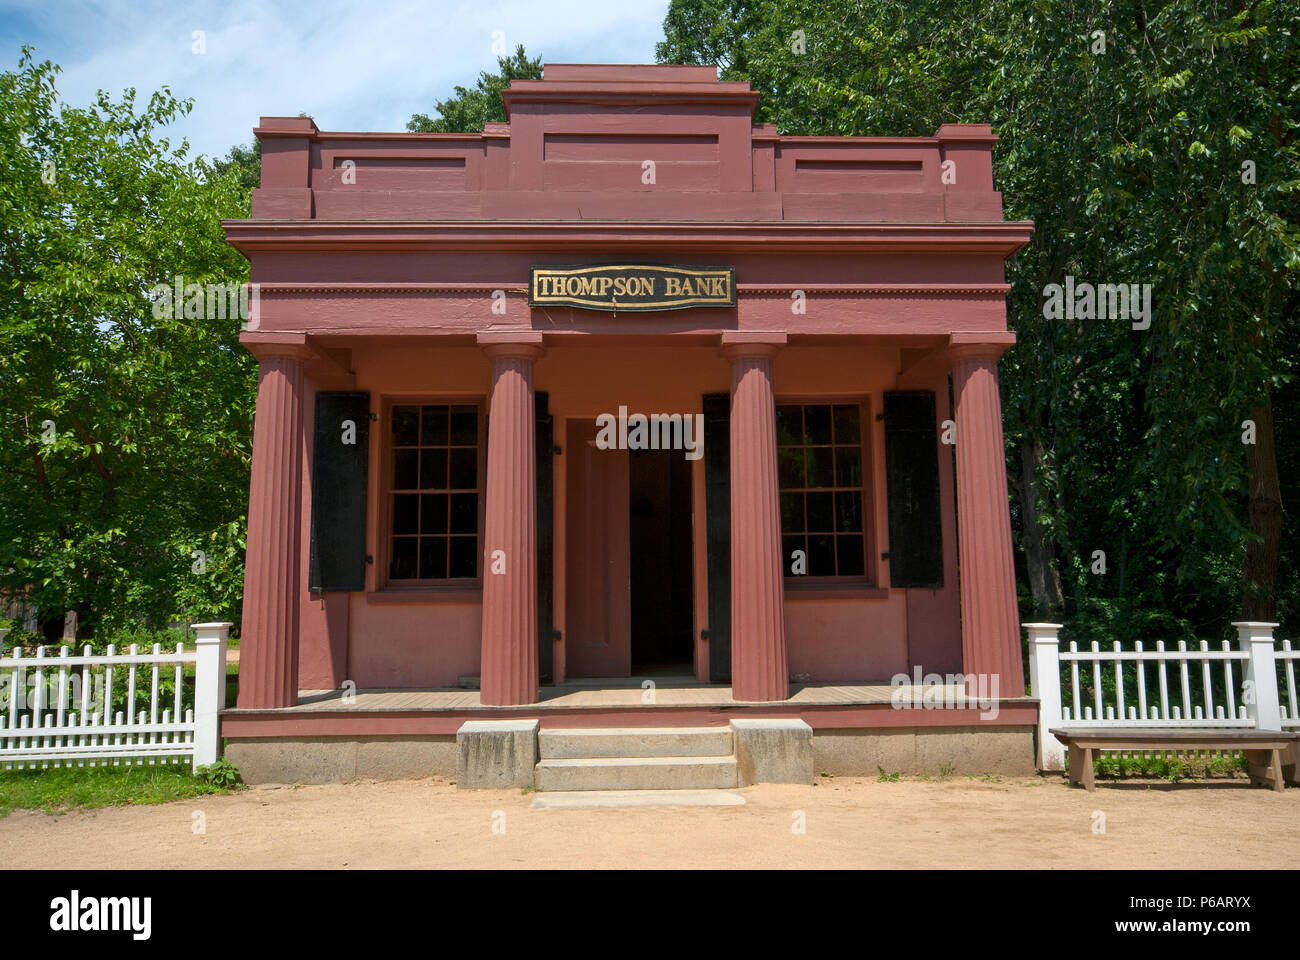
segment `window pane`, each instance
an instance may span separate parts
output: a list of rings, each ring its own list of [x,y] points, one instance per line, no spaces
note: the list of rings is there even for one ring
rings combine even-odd
[[[835,447],[836,486],[847,487],[862,487],[862,475],[861,450],[857,447]]]
[[[416,445],[418,438],[419,416],[419,408],[415,406],[395,406],[392,411],[392,434],[394,446]]]
[[[835,500],[837,524],[836,531],[843,533],[859,533],[863,531],[861,509],[861,496],[859,490],[841,490],[835,492]]]
[[[451,448],[450,453],[449,479],[448,488],[453,489],[477,489],[477,448]]]
[[[393,406],[391,416],[393,489],[389,578],[443,580],[454,577],[478,577],[480,411],[477,404],[431,404]]]
[[[804,409],[804,419],[806,435],[806,442],[810,444],[828,444],[832,443],[831,426],[831,407],[827,405],[806,405]]]
[[[835,576],[834,536],[827,534],[819,536],[810,535],[808,539],[808,575],[813,576]]]
[[[859,535],[842,535],[837,537],[838,575],[843,576],[860,576],[864,574],[864,538]]]
[[[418,488],[418,475],[419,451],[415,449],[394,450],[393,488],[400,490],[413,490]]]
[[[806,451],[807,473],[807,488],[826,488],[834,486],[833,447],[808,447]]]
[[[393,533],[397,535],[410,534],[415,534],[419,532],[419,494],[395,494],[393,498]]]
[[[450,532],[454,534],[477,534],[478,528],[478,493],[451,495],[451,510]]]
[[[790,488],[799,489],[805,486],[805,478],[803,448],[795,447],[791,448],[778,448],[779,487],[784,488]]]
[[[832,492],[811,492],[806,495],[807,528],[810,533],[830,532],[834,530],[833,496]]]
[[[450,554],[448,576],[455,578],[472,578],[477,576],[478,541],[477,537],[467,536],[455,536],[450,538]]]
[[[776,406],[776,417],[777,445],[792,445],[802,443],[802,407],[795,405]]]
[[[454,446],[473,446],[478,444],[478,407],[461,405],[451,407],[450,422],[450,443]]]
[[[447,489],[447,464],[448,456],[446,448],[432,448],[420,450],[420,489],[429,490]]]
[[[804,550],[807,562],[806,574],[811,577],[864,576],[866,566],[864,533],[868,519],[863,508],[864,472],[862,445],[864,439],[860,404],[851,402],[777,405],[778,464],[784,576],[797,576],[791,568],[793,551]]]
[[[802,536],[783,536],[782,541],[783,554],[782,564],[785,575],[803,575],[794,573],[795,551],[803,551],[806,559],[806,538]],[[807,574],[806,562],[803,567],[803,574]]]
[[[442,534],[447,532],[448,498],[447,494],[426,494],[421,496],[421,533],[426,535],[431,534]]]
[[[411,579],[417,577],[417,537],[394,537],[392,541],[392,555],[389,572],[389,579]]]
[[[446,577],[447,561],[447,537],[420,537],[420,578],[425,579],[441,579]]]
[[[834,443],[860,445],[861,441],[859,424],[860,416],[859,407],[855,404],[839,404],[834,406]]]
[[[444,405],[424,405],[421,411],[421,444],[426,446],[435,445],[446,445],[448,434],[448,407]]]
[[[782,492],[780,496],[781,514],[781,528],[783,532],[792,533],[801,533],[805,531],[804,516],[804,494],[800,492]]]

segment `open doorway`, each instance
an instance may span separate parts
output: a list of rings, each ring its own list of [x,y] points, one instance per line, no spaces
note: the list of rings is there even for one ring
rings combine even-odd
[[[630,450],[629,479],[630,602],[632,673],[639,676],[688,676],[694,674],[692,625],[693,563],[691,516],[691,464],[680,450]]]

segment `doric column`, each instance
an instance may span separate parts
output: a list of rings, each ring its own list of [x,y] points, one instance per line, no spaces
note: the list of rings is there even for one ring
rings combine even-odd
[[[789,695],[783,595],[783,577],[772,360],[786,340],[785,334],[723,333],[723,353],[731,362],[730,464],[731,536],[731,626],[733,699],[740,701],[759,702],[786,700]]]
[[[303,363],[307,348],[285,345],[253,347],[259,361],[258,390],[255,415],[241,635],[241,660],[238,706],[242,708],[277,708],[295,705],[297,697],[299,597],[301,591],[300,538],[303,443]]]
[[[1017,698],[1025,693],[1014,573],[997,362],[1002,352],[1014,342],[1014,334],[1003,333],[952,335],[947,353],[952,361],[955,400],[959,573],[964,673],[978,678],[998,675],[998,695]]]
[[[522,705],[538,701],[537,525],[533,361],[542,354],[541,335],[523,332],[508,334],[479,334],[478,341],[492,361],[488,438],[483,569],[480,699],[484,705]]]

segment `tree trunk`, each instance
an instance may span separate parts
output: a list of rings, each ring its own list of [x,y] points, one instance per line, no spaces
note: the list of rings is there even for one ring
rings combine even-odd
[[[1265,406],[1251,409],[1251,417],[1256,427],[1256,442],[1248,447],[1248,463],[1251,473],[1249,496],[1249,526],[1252,536],[1247,545],[1244,567],[1241,619],[1251,621],[1271,621],[1275,620],[1277,603],[1276,584],[1279,562],[1282,520],[1282,504],[1274,440],[1271,394],[1266,388]]]
[[[1021,483],[1016,485],[1022,493],[1021,501],[1022,533],[1031,592],[1037,616],[1056,619],[1062,616],[1064,604],[1060,578],[1051,544],[1047,542],[1046,533],[1041,524],[1039,506],[1041,487],[1037,475],[1037,466],[1043,456],[1042,441],[1033,437],[1020,445],[1022,474]]]

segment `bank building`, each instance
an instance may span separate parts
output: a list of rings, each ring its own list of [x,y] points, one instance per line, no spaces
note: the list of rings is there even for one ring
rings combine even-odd
[[[238,702],[221,717],[228,752],[252,781],[457,772],[462,785],[533,782],[539,789],[728,785],[763,780],[951,762],[1017,773],[1033,770],[1036,702],[1025,697],[997,376],[998,358],[1016,339],[1007,326],[1004,260],[1028,242],[1032,224],[1005,221],[991,163],[997,138],[986,124],[944,124],[929,137],[791,137],[753,121],[758,95],[746,82],[718,81],[715,67],[548,64],[542,80],[516,80],[503,93],[508,119],[472,134],[322,132],[309,117],[261,117],[261,178],[248,219],[224,222],[227,239],[249,260],[261,307],[240,338],[259,363]],[[942,695],[923,708],[920,687]]]

